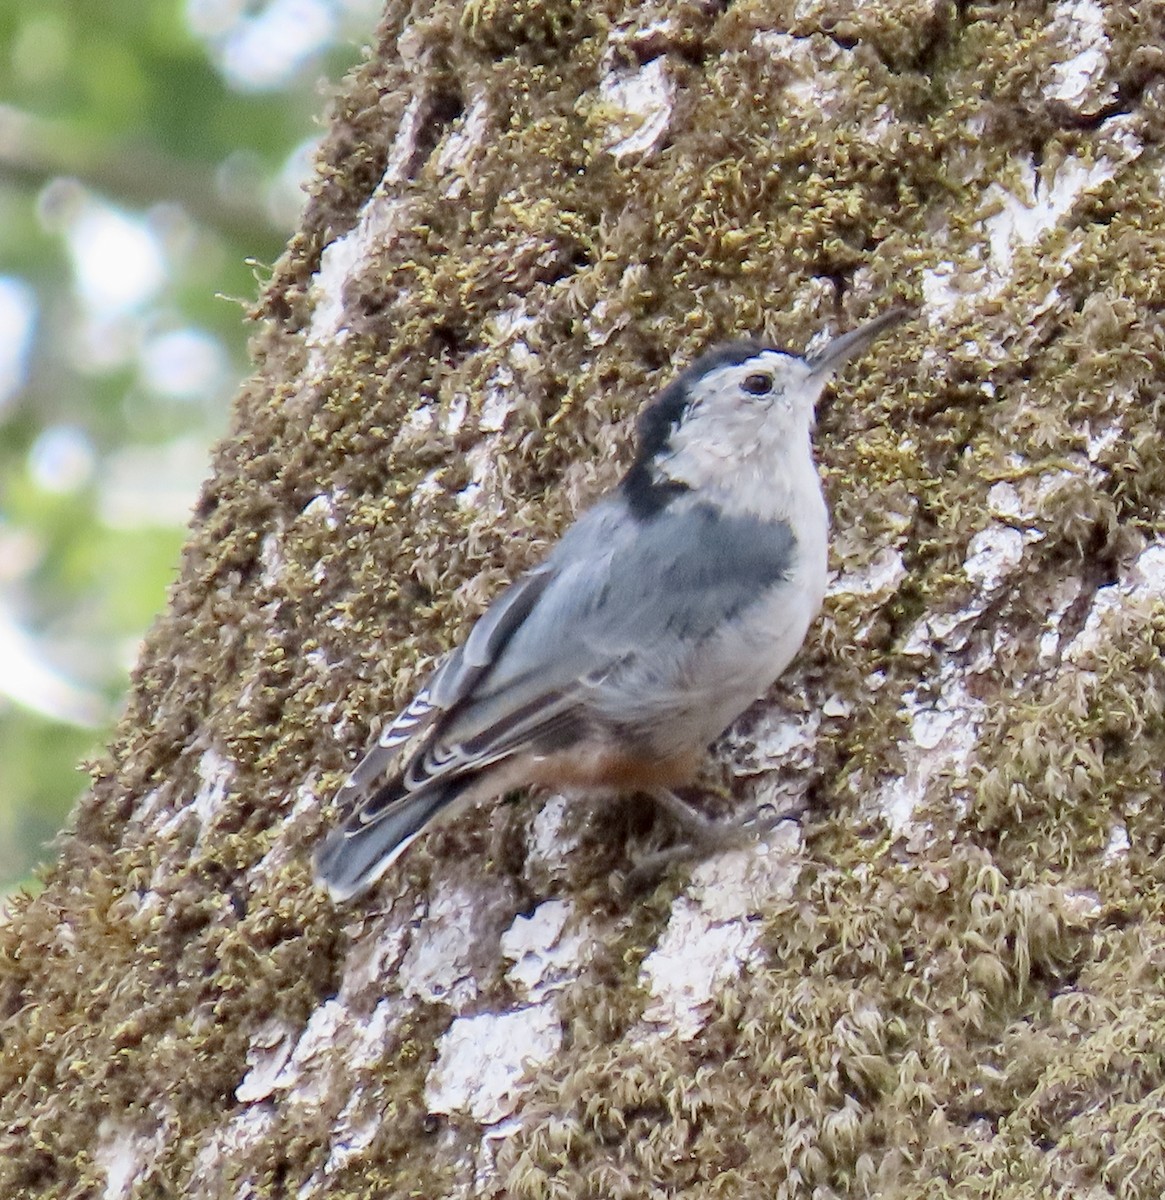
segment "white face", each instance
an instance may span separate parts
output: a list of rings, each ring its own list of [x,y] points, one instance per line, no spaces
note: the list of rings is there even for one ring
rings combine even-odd
[[[743,470],[761,461],[770,469],[793,454],[807,454],[816,404],[829,373],[813,369],[804,359],[775,350],[765,350],[741,363],[719,366],[689,386],[689,406],[669,439],[668,454],[660,465],[667,476],[697,485],[715,478],[723,478],[728,462]]]
[[[878,334],[910,317],[912,311],[898,306],[840,336],[803,358],[775,349],[759,348],[755,342],[728,343],[709,352],[678,378],[640,418],[640,460],[629,474],[633,495],[646,485],[676,483],[682,487],[663,490],[663,496],[715,494],[724,507],[772,518],[806,504],[820,507],[820,486],[812,456],[811,437],[815,406],[828,379],[840,366],[867,347]],[[640,503],[650,510],[656,501],[640,496]]]
[[[824,377],[816,376],[806,360],[777,350],[766,350],[739,364],[719,367],[700,380],[690,390],[693,402],[687,418],[716,414],[730,418],[735,413],[747,421],[796,423],[799,417],[812,424],[813,410],[825,381]]]

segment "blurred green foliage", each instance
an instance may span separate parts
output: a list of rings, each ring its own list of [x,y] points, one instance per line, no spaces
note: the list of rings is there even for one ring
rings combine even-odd
[[[230,395],[246,368],[243,306],[256,292],[255,272],[278,255],[296,217],[296,177],[304,172],[323,102],[317,80],[342,74],[371,30],[376,7],[370,0],[102,0],[0,0],[0,892],[27,882],[84,783],[76,763],[108,739],[137,641],[165,598],[209,446],[226,428]]]

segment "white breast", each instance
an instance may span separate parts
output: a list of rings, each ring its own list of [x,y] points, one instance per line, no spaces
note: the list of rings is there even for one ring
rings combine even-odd
[[[703,749],[759,697],[763,696],[795,656],[821,606],[826,580],[825,508],[823,502],[795,523],[798,542],[789,576],[732,615],[718,632],[697,645],[676,644],[657,648],[648,662],[642,659],[602,690],[601,712],[619,728],[635,730],[662,759],[693,749]]]
[[[676,721],[675,737],[709,743],[756,700],[765,694],[800,650],[810,626],[820,610],[826,582],[825,554],[816,550],[826,544],[823,538],[807,547],[799,545],[794,568],[789,578],[742,612],[692,657],[686,681],[689,700],[683,720]]]
[[[696,645],[670,644],[651,648],[650,662],[641,659],[604,688],[599,710],[618,727],[636,730],[661,757],[708,745],[739,715],[768,690],[797,653],[823,601],[827,572],[828,517],[806,431],[780,446],[760,446],[754,454],[740,456],[729,472],[722,465],[697,489],[702,499],[732,515],[788,523],[796,542],[789,574],[729,616],[720,630]]]

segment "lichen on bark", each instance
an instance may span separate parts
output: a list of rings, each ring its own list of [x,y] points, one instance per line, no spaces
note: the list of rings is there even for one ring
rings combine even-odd
[[[1153,4],[747,3],[390,2],[373,49],[336,98],[303,223],[257,304],[256,364],[197,510],[171,606],[146,641],[126,716],[39,895],[16,902],[0,934],[0,1196],[398,1195],[1161,1196],[1159,1094],[1165,1083],[1161,869],[1165,591],[1164,466],[1158,424],[1163,266],[1161,15]],[[707,772],[709,804],[805,797],[809,815],[754,849],[718,856],[640,896],[618,890],[630,843],[653,832],[649,815],[593,824],[582,806],[539,794],[471,813],[421,840],[367,902],[336,910],[311,886],[308,857],[327,820],[326,800],[365,741],[494,594],[620,472],[638,405],[712,339],[752,332],[795,347],[901,299],[921,316],[845,373],[823,405],[817,439],[834,521],[833,583],[825,612],[788,677],[724,739]]]

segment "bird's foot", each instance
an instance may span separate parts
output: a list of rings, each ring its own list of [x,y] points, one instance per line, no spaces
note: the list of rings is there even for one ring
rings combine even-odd
[[[797,798],[782,806],[767,804],[748,807],[729,818],[715,819],[708,817],[668,789],[656,789],[648,793],[660,808],[681,830],[683,839],[680,843],[651,853],[638,861],[627,877],[627,887],[637,891],[651,883],[674,864],[698,860],[720,850],[745,845],[769,832],[782,821],[800,816],[808,806],[803,798]]]

